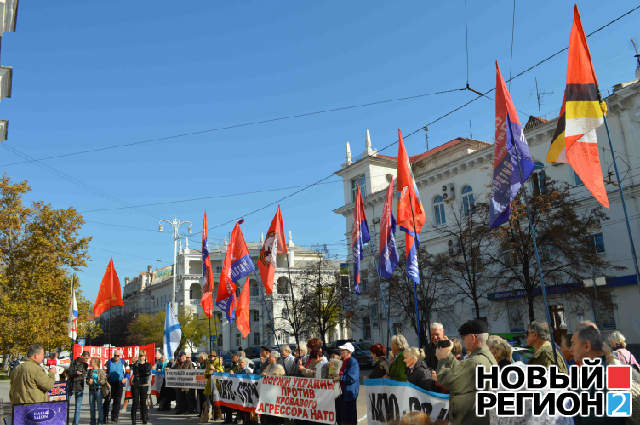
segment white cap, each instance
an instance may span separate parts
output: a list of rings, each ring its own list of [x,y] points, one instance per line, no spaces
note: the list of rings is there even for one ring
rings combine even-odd
[[[343,345],[338,347],[339,349],[343,350],[347,350],[350,352],[354,352],[355,350],[354,346],[349,342],[348,342]]]

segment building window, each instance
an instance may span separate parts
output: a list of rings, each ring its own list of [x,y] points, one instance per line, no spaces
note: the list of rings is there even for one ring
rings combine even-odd
[[[241,345],[241,336],[238,332],[236,335],[236,346],[240,347]]]
[[[255,297],[259,296],[259,290],[258,283],[255,279],[251,279],[250,282],[250,296],[254,296]]]
[[[467,185],[463,187],[461,193],[462,193],[463,211],[464,215],[467,216],[471,215],[474,212],[475,204],[474,196],[471,187]]]
[[[199,284],[197,283],[192,283],[190,287],[190,299],[193,300],[197,300],[201,299],[202,294],[202,290]]]
[[[258,310],[252,310],[250,311],[252,319],[254,322],[258,322],[260,318],[260,315]]]
[[[445,207],[443,197],[439,195],[434,198],[433,202],[433,206],[435,221],[435,225],[442,225],[446,224]]]
[[[356,185],[358,185],[359,186],[363,197],[366,196],[367,191],[366,190],[366,179],[364,174],[354,178],[351,180],[352,202],[355,202],[357,192]]]
[[[360,289],[364,292],[366,292],[368,289],[368,270],[361,270],[361,278]]]
[[[572,170],[573,176],[574,178],[574,182],[575,186],[583,186],[584,184],[576,172]]]
[[[215,272],[217,273],[221,273],[222,269],[222,266],[216,266],[215,268]]]
[[[282,276],[277,279],[277,294],[280,295],[285,295],[289,294],[289,281],[287,277]]]
[[[363,339],[367,340],[371,339],[370,317],[364,317],[363,320]]]
[[[288,310],[285,306],[281,311],[281,317],[286,320],[287,318],[288,320],[289,314]]]
[[[546,174],[544,170],[544,164],[539,162],[534,162],[534,168],[531,178],[531,182],[533,194],[535,196],[545,193],[546,189],[545,184]]]
[[[597,253],[604,253],[605,251],[605,247],[604,242],[603,235],[601,232],[592,235],[592,238],[596,254]]]
[[[393,331],[394,335],[400,334],[404,333],[402,331],[402,323],[395,322],[394,324],[393,322]]]
[[[260,333],[258,332],[254,332],[253,339],[253,344],[255,345],[259,345],[261,344],[260,337]]]

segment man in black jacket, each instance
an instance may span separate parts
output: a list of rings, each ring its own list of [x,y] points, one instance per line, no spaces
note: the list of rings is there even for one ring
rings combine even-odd
[[[88,371],[89,353],[88,351],[83,351],[81,356],[80,356],[71,363],[69,370],[69,384],[71,392],[75,395],[75,411],[73,421],[73,425],[78,425],[80,417],[80,412],[82,404],[84,386],[87,376]]]
[[[437,348],[438,341],[445,339],[443,324],[437,322],[433,322],[430,327],[430,341],[425,348],[425,362],[427,367],[434,370],[437,370],[438,360],[435,354]]]
[[[141,351],[137,361],[135,361],[131,367],[131,372],[133,377],[132,382],[132,407],[131,409],[132,425],[136,425],[136,414],[139,407],[141,418],[143,424],[147,424],[148,418],[148,412],[147,399],[150,379],[152,371],[151,365],[147,360],[145,351]]]

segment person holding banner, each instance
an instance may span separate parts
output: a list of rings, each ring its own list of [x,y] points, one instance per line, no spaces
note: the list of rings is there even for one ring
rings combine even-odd
[[[104,425],[104,419],[102,405],[103,396],[108,396],[110,389],[107,379],[106,373],[100,366],[100,358],[95,357],[90,360],[89,369],[87,375],[86,382],[89,388],[90,423],[92,425]]]
[[[329,361],[323,356],[322,347],[322,341],[318,338],[312,338],[307,341],[307,345],[309,356],[303,366],[302,360],[298,360],[298,367],[300,375],[304,377],[326,378],[326,376],[322,376],[322,371],[327,369],[324,367]]]
[[[430,391],[436,391],[435,381],[433,379],[433,370],[428,367],[421,359],[421,354],[419,349],[415,347],[410,347],[404,351],[404,362],[406,366],[406,372],[408,381],[413,384],[423,389]]]
[[[370,347],[370,349],[374,363],[373,370],[370,372],[369,377],[370,379],[381,378],[388,375],[389,371],[389,366],[387,361],[385,357],[386,352],[386,348],[380,344],[375,344]]]
[[[132,382],[132,399],[133,399],[131,411],[132,425],[136,425],[136,415],[139,407],[142,424],[147,424],[148,418],[148,412],[147,399],[151,374],[151,364],[147,360],[146,352],[143,349],[139,354],[138,360],[131,365],[131,373],[133,377]]]
[[[351,356],[355,348],[351,343],[347,343],[338,347],[341,351],[342,365],[339,376],[334,377],[334,381],[340,382],[342,393],[335,401],[336,411],[336,418],[338,425],[356,425],[358,421],[357,418],[357,406],[356,404],[359,392],[360,378],[360,372],[359,365],[356,359]]]
[[[192,390],[188,388],[175,388],[176,402],[176,414],[195,413],[195,409],[194,405],[195,397]],[[179,351],[177,361],[172,368],[175,369],[195,369],[190,359],[188,359],[185,351]]]

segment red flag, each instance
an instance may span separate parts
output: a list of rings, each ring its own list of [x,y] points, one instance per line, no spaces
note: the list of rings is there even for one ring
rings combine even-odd
[[[258,267],[260,271],[262,281],[267,295],[273,292],[274,275],[277,264],[277,254],[285,254],[288,252],[283,227],[283,221],[280,206],[278,205],[277,211],[267,232],[265,240],[258,259]]]
[[[212,292],[214,285],[214,278],[211,265],[207,243],[208,235],[206,209],[204,213],[203,224],[202,251],[203,265],[203,275],[205,278],[205,284],[201,300],[201,304],[203,311],[207,317],[211,317],[213,313],[213,305]]]
[[[249,309],[250,307],[250,281],[248,276],[244,285],[238,300],[238,304],[236,312],[237,327],[238,331],[242,334],[243,338],[247,338],[247,337],[250,332]]]
[[[94,306],[94,315],[96,318],[112,307],[124,305],[122,299],[121,288],[119,280],[111,258],[101,282],[99,290]]]

